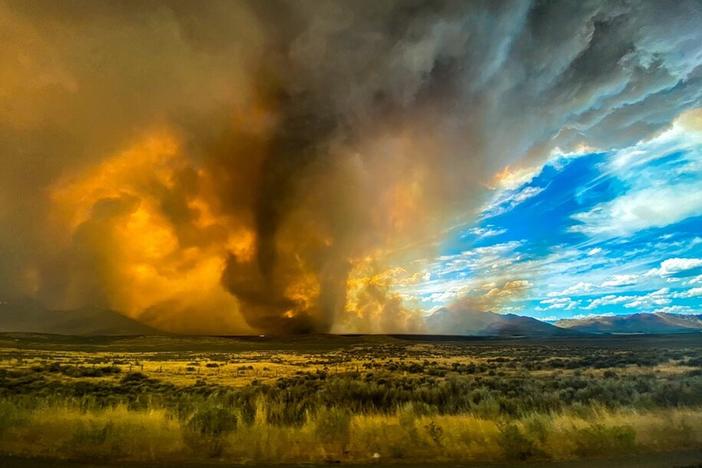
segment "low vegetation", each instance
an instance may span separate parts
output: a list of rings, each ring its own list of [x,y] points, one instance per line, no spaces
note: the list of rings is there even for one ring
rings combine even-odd
[[[60,346],[17,345],[0,349],[0,450],[6,454],[74,459],[97,458],[126,461],[223,459],[242,462],[361,462],[377,460],[482,461],[560,460],[702,447],[702,345],[696,337],[680,337],[667,341],[649,342],[622,338],[599,341],[562,342],[510,341],[420,342],[388,338],[365,344],[362,340],[323,350],[295,349],[262,349],[227,351],[226,346],[194,352],[162,347],[160,351],[127,352],[111,344],[88,350],[66,343]]]

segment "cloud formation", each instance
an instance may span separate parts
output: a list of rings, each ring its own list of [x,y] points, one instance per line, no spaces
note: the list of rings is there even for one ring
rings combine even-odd
[[[525,168],[540,166],[557,146],[565,151],[585,144],[598,148],[622,148],[665,129],[681,111],[699,104],[702,93],[702,10],[698,2],[508,2],[365,1],[353,2],[182,2],[173,0],[146,4],[103,2],[0,2],[0,196],[0,297],[33,296],[51,307],[108,306],[167,330],[206,332],[325,332],[344,323],[352,331],[422,328],[416,313],[375,277],[423,249],[431,256],[430,240],[458,219],[473,215],[486,201],[485,187]]]

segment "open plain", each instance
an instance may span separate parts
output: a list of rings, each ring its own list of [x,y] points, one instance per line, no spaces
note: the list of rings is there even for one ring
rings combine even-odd
[[[696,459],[702,446],[702,341],[698,335],[597,337],[557,339],[504,339],[409,336],[205,337],[70,337],[54,335],[5,334],[0,337],[0,451],[18,467],[25,459],[128,463],[352,463],[552,463],[576,466],[579,460],[650,454],[649,460],[660,460],[664,453],[683,454],[681,467]]]

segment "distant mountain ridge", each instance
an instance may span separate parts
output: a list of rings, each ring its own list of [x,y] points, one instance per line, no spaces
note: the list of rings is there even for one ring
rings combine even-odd
[[[688,315],[657,312],[659,313],[636,313],[628,315],[610,316],[598,316],[580,319],[564,319],[555,323],[558,327],[588,333],[677,333],[702,331],[702,314],[694,315]]]
[[[513,314],[501,314],[489,312],[440,308],[426,319],[427,331],[433,334],[486,336],[524,336],[529,337],[564,336],[579,335],[580,331],[561,328],[551,324],[530,317]]]
[[[550,323],[526,316],[478,311],[453,307],[443,307],[426,318],[426,334],[498,337],[556,337],[579,336],[590,334],[656,334],[702,332],[702,314],[692,315],[665,313],[638,313],[616,316],[597,316],[580,319],[565,319]],[[91,336],[146,335],[159,335],[163,332],[112,310],[98,307],[86,307],[68,310],[49,310],[31,299],[16,301],[0,301],[0,332],[17,332]]]
[[[112,310],[94,307],[86,307],[68,310],[50,310],[33,300],[24,300],[11,302],[5,301],[0,302],[0,332],[14,332],[45,333],[69,335],[152,335],[162,333],[157,330]]]

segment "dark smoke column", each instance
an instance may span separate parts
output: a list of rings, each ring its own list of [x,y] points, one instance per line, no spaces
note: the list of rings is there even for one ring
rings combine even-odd
[[[265,158],[261,166],[261,181],[256,192],[253,215],[256,238],[256,254],[252,260],[242,260],[233,255],[229,256],[221,282],[240,302],[241,312],[250,325],[267,333],[286,334],[315,333],[329,332],[339,307],[344,307],[345,282],[348,269],[345,260],[337,255],[331,220],[325,207],[318,205],[317,200],[334,199],[335,193],[325,193],[323,184],[315,182],[327,178],[320,160],[333,158],[326,150],[325,142],[334,129],[334,120],[308,97],[284,95],[276,97],[278,109],[282,109],[282,115],[275,133],[267,145]]]

